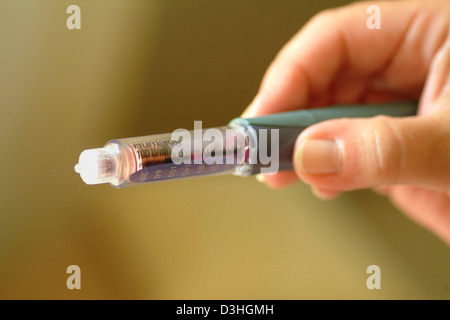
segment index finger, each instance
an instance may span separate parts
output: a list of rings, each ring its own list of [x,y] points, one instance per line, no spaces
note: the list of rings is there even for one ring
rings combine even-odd
[[[291,110],[341,103],[353,103],[362,101],[373,93],[388,93],[383,99],[389,99],[389,95],[418,97],[425,81],[428,69],[434,54],[446,36],[438,32],[433,34],[430,30],[432,26],[432,13],[425,11],[424,6],[433,6],[424,2],[412,1],[381,2],[358,3],[336,9],[327,10],[317,15],[284,46],[267,70],[256,97],[244,113],[244,118]],[[380,8],[381,29],[369,29],[367,25],[368,14],[367,9],[371,4]]]

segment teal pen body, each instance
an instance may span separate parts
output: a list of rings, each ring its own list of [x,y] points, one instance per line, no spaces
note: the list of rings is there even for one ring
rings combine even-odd
[[[414,116],[417,111],[417,102],[395,102],[390,103],[346,106],[341,105],[332,107],[302,110],[280,113],[252,118],[236,118],[231,121],[230,125],[235,124],[254,129],[259,138],[260,129],[278,129],[279,143],[279,171],[288,170],[293,170],[292,160],[295,143],[298,136],[305,128],[320,122],[332,119],[343,118],[360,118],[373,117],[379,115],[398,117]],[[264,165],[257,163],[253,165],[251,174],[255,174],[260,173]],[[270,149],[271,144],[269,135],[268,148]]]

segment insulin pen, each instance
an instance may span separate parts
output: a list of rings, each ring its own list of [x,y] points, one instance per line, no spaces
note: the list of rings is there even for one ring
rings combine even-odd
[[[371,117],[378,115],[397,116],[411,116],[416,114],[417,102],[398,102],[397,103],[344,106],[338,106],[279,113],[255,118],[235,118],[227,126],[203,129],[200,121],[194,121],[194,130],[177,129],[171,133],[130,138],[111,140],[102,148],[84,150],[80,155],[78,162],[75,166],[75,170],[87,185],[106,183],[118,188],[146,183],[209,175],[228,174],[247,176],[260,173],[271,174],[286,170],[293,170],[292,160],[294,145],[298,135],[307,127],[319,122],[331,119]]]

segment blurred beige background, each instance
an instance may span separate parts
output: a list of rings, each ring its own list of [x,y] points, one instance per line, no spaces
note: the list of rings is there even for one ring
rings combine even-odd
[[[148,185],[117,190],[108,185],[86,186],[72,169],[82,149],[102,146],[110,139],[169,132],[177,128],[192,128],[194,120],[202,120],[205,127],[222,125],[240,114],[255,94],[264,71],[280,47],[317,11],[349,1],[247,0],[178,0],[76,0],[0,0],[0,138],[2,150],[0,161],[1,184],[0,223],[0,298],[7,299],[450,299],[450,249],[439,240],[406,218],[385,199],[368,191],[351,192],[334,201],[323,202],[313,197],[308,187],[300,182],[285,190],[271,191],[252,178],[214,177]],[[66,29],[66,8],[73,3],[81,7],[82,30]],[[381,290],[368,290],[366,268],[373,263],[381,267]],[[81,290],[68,290],[66,268],[73,263],[81,268]]]

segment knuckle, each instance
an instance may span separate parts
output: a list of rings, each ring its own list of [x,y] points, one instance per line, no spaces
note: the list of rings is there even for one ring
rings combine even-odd
[[[405,150],[403,149],[404,139],[399,130],[394,124],[395,119],[382,115],[380,116],[376,116],[371,122],[366,140],[367,145],[372,152],[368,153],[370,158],[368,163],[372,164],[372,168],[366,168],[375,176],[374,178],[378,181],[393,182],[397,181],[401,173],[403,167]]]

